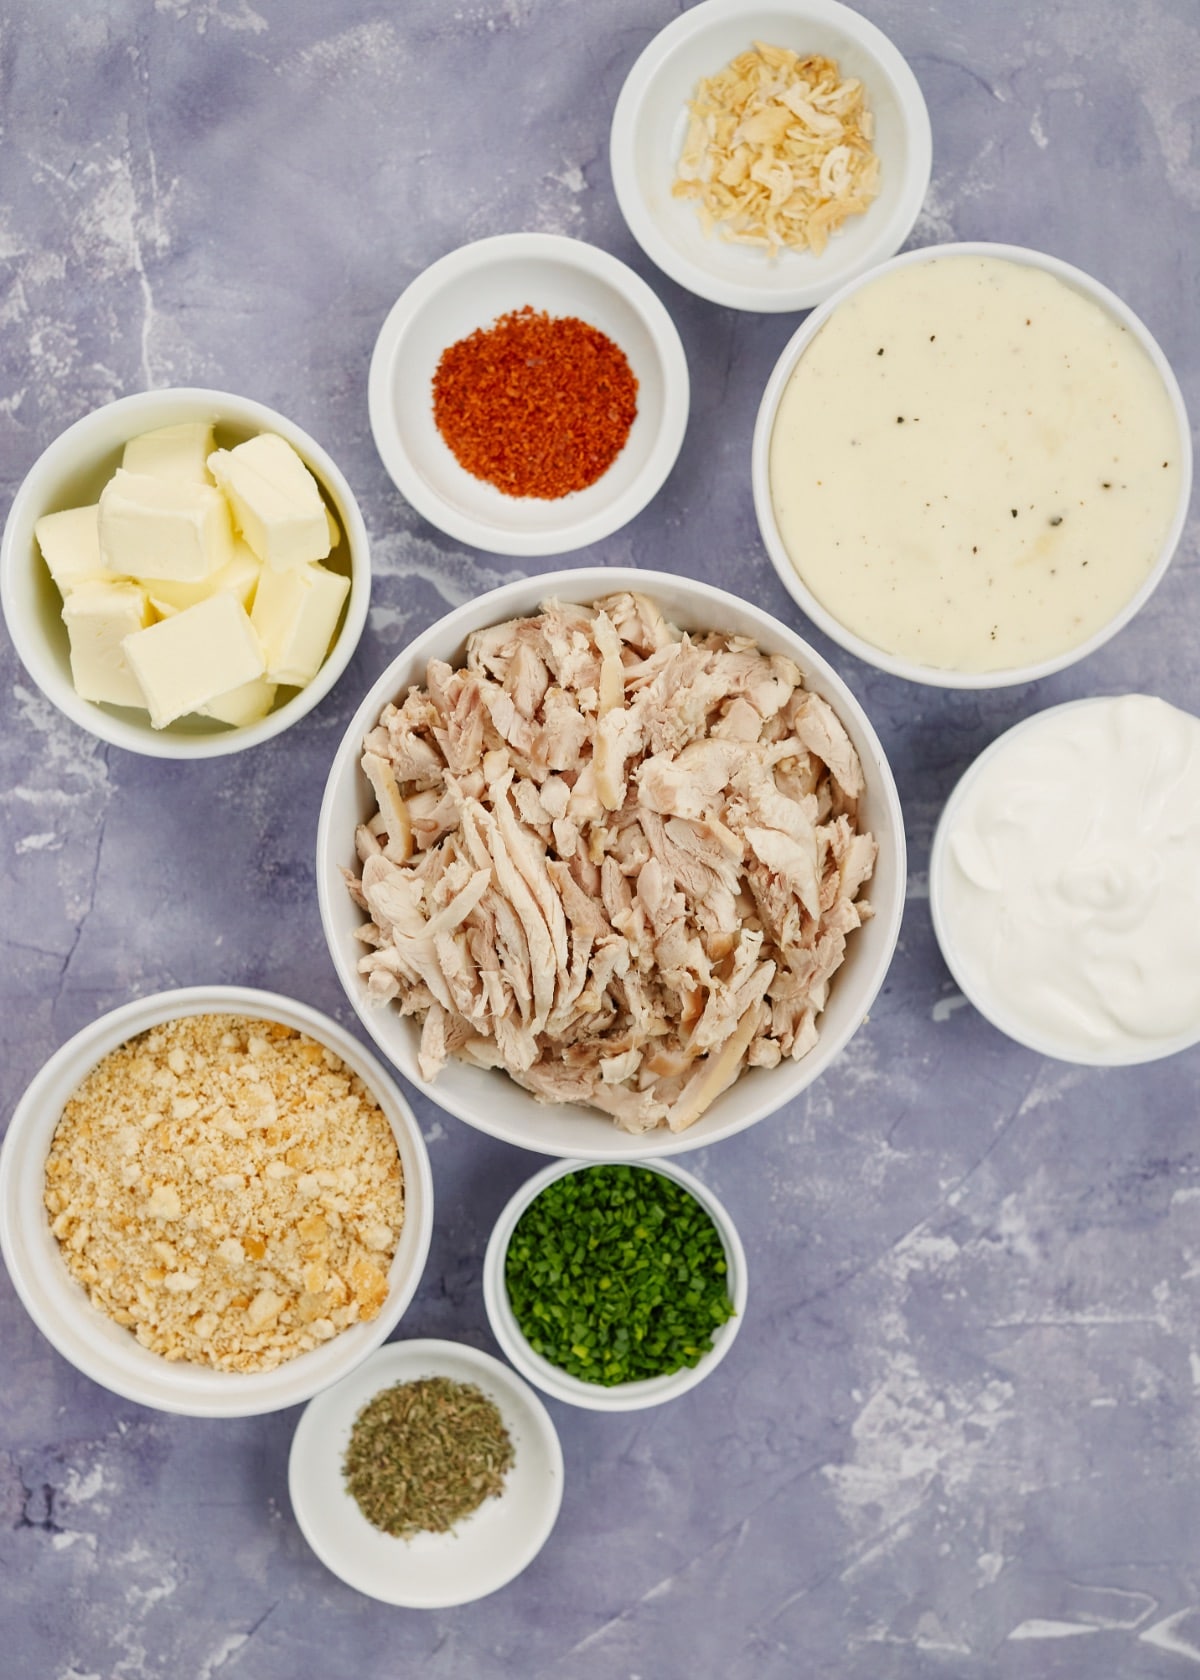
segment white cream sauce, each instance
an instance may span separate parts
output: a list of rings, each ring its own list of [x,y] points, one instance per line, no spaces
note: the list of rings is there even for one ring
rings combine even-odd
[[[1134,595],[1155,564],[1175,512],[1181,479],[1180,432],[1163,378],[1134,336],[1106,310],[1048,272],[1006,259],[953,255],[903,267],[869,282],[835,310],[802,355],[783,393],[770,442],[770,490],[781,539],[805,584],[836,619],[870,644],[909,660],[944,669],[986,672],[1043,661],[1080,645],[1107,624]]]
[[[950,822],[937,887],[942,925],[964,985],[990,1015],[1066,1058],[1140,1060],[1175,1038],[1200,1032],[1200,720],[1153,697],[1132,695],[1050,710],[1012,734],[982,767]]]

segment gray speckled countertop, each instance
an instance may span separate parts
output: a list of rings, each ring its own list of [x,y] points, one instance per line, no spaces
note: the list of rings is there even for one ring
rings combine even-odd
[[[982,1677],[1182,1676],[1200,1669],[1200,1051],[1140,1070],[1090,1072],[1043,1060],[1002,1039],[956,994],[931,935],[924,869],[941,802],[970,758],[1010,723],[1064,697],[1144,689],[1200,711],[1200,571],[1194,522],[1167,579],[1135,622],[1083,665],[1035,687],[978,694],[924,690],[863,667],[807,629],[863,699],[893,761],[907,817],[911,873],[901,947],[873,1016],[828,1075],[773,1120],[689,1160],[740,1221],[752,1267],[751,1299],[739,1343],[713,1380],[658,1412],[608,1417],[554,1407],[568,1466],[562,1517],[541,1557],[500,1595],[449,1613],[391,1611],[344,1588],[310,1553],[290,1515],[284,1470],[295,1413],[221,1424],[159,1416],[99,1390],[51,1351],[0,1278],[0,1614],[3,1673],[36,1680],[276,1680],[309,1674],[582,1680]],[[282,740],[242,756],[187,767],[106,750],[59,717],[0,643],[2,1115],[52,1049],[92,1017],[139,992],[212,979],[269,986],[351,1020],[324,948],[314,896],[312,845],[324,771],[358,696],[404,641],[447,609],[521,569],[446,541],[406,507],[381,468],[367,426],[367,359],[386,309],[425,264],[468,239],[518,228],[580,235],[632,262],[674,313],[692,365],[692,418],[680,461],[657,501],[593,556],[701,575],[798,620],[759,545],[747,457],[757,397],[796,318],[733,314],[681,292],[643,260],[618,215],[607,165],[608,118],[627,67],[676,8],[667,0],[103,0],[14,0],[0,11],[0,508],[46,442],[90,406],[149,385],[223,385],[280,407],[331,449],[359,495],[374,546],[375,590],[368,634],[333,696]],[[1192,0],[864,1],[915,67],[934,120],[934,180],[913,242],[987,238],[1042,247],[1096,274],[1145,317],[1199,413],[1200,14]],[[538,1163],[449,1119],[414,1093],[436,1176],[437,1222],[428,1272],[401,1330],[491,1344],[479,1289],[482,1248],[499,1206]]]

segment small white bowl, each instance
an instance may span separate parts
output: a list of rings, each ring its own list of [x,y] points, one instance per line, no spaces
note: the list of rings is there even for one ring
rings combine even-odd
[[[201,986],[153,994],[103,1015],[61,1046],[34,1078],[15,1109],[0,1155],[0,1248],[19,1297],[35,1323],[60,1354],[92,1380],[132,1401],[166,1412],[205,1417],[248,1416],[298,1404],[347,1373],[388,1336],[413,1298],[427,1257],[432,1227],[432,1180],[423,1137],[407,1103],[378,1060],[332,1019],[302,1003],[278,994],[241,987]],[[405,1182],[405,1219],[389,1276],[389,1292],[380,1313],[270,1371],[237,1374],[167,1359],[141,1345],[133,1334],[93,1306],[64,1263],[43,1204],[46,1156],[65,1104],[98,1061],[132,1037],[166,1020],[206,1013],[250,1016],[290,1026],[332,1049],[363,1082],[386,1114],[397,1142]]]
[[[1080,661],[1100,647],[1133,618],[1158,585],[1172,559],[1184,527],[1191,498],[1192,474],[1191,434],[1182,394],[1171,366],[1147,327],[1121,299],[1091,276],[1053,256],[1030,249],[991,242],[966,242],[913,249],[850,282],[810,314],[783,350],[769,378],[760,403],[752,441],[752,482],[755,507],[763,542],[782,583],[805,614],[836,643],[866,663],[910,681],[946,688],[973,689],[1012,686],[1040,679]],[[1181,480],[1176,509],[1157,562],[1138,590],[1112,619],[1085,642],[1041,662],[990,671],[964,671],[923,664],[879,648],[845,626],[821,602],[803,580],[782,539],[774,512],[770,479],[770,448],[777,412],[793,371],[832,314],[859,290],[889,271],[957,256],[1001,259],[1042,270],[1078,291],[1113,316],[1141,347],[1161,377],[1177,422]]]
[[[810,308],[856,275],[896,253],[912,229],[929,185],[932,153],[930,119],[920,87],[904,58],[879,28],[836,0],[703,0],[674,19],[646,47],[629,72],[614,110],[609,151],[615,192],[629,229],[648,256],[678,284],[715,303],[747,311],[786,312]],[[772,260],[761,250],[705,234],[694,202],[671,196],[688,122],[687,107],[700,79],[713,75],[757,41],[834,58],[845,73],[862,79],[876,125],[873,146],[881,162],[879,196],[865,213],[849,218],[820,255],[788,249]]]
[[[963,771],[942,812],[929,855],[929,912],[944,961],[964,996],[993,1027],[1029,1050],[1082,1067],[1133,1067],[1186,1051],[1200,1043],[1200,1012],[1183,1030],[1136,1037],[1116,1026],[1121,1015],[1110,990],[1105,996],[1117,1029],[1109,1043],[1098,1042],[1091,981],[1070,1011],[1071,994],[1060,985],[1053,940],[1044,964],[1038,946],[1046,928],[1110,973],[1144,976],[1147,963],[1169,975],[1171,960],[1195,970],[1195,904],[1172,893],[1154,848],[1159,841],[1179,856],[1200,821],[1200,752],[1154,740],[1139,714],[1118,716],[1118,706],[1164,707],[1146,696],[1093,696],[1038,711],[1004,732]],[[993,786],[992,809],[982,826],[994,837],[990,861],[1004,880],[1014,854],[1007,836],[1025,815],[1031,835],[1024,840],[1040,857],[1029,887],[1038,891],[1012,933],[988,917],[982,922],[963,893],[952,852],[956,829],[999,770],[1005,794]],[[1017,990],[977,940],[984,933],[1023,954]],[[1073,794],[1059,767],[1091,769],[1092,800]],[[1065,804],[1079,828],[1068,846],[1058,844],[1055,826]],[[1170,804],[1165,809],[1158,772],[1176,779]],[[1097,715],[1114,733],[1098,742],[1088,726]],[[1138,804],[1156,809],[1154,821],[1138,824]],[[1115,830],[1123,845],[1111,854],[1108,843]],[[1122,878],[1134,854],[1133,885]],[[1145,978],[1135,981],[1143,999],[1148,997]],[[1170,1003],[1188,999],[1175,985]],[[1200,719],[1192,718],[1193,734],[1200,734]],[[1005,816],[994,816],[997,799]]]
[[[564,1470],[560,1442],[546,1408],[525,1382],[499,1360],[466,1344],[446,1340],[422,1339],[392,1343],[378,1350],[347,1378],[313,1399],[296,1427],[289,1459],[289,1490],[294,1513],[306,1540],[325,1566],[355,1590],[392,1605],[423,1609],[444,1608],[473,1601],[504,1587],[533,1561],[554,1527],[563,1494]],[[489,1499],[448,1534],[426,1533],[407,1540],[386,1534],[368,1522],[344,1483],[343,1464],[355,1418],[378,1392],[399,1383],[441,1376],[479,1387],[499,1409],[515,1451],[502,1494]]]
[[[492,1232],[485,1255],[483,1275],[484,1298],[489,1321],[503,1352],[524,1376],[552,1398],[590,1410],[616,1412],[646,1409],[679,1397],[709,1376],[729,1352],[744,1316],[748,1292],[748,1266],[740,1236],[724,1205],[695,1177],[669,1161],[639,1160],[638,1168],[663,1174],[686,1189],[712,1217],[726,1253],[728,1291],[735,1315],[714,1331],[712,1349],[693,1367],[683,1367],[668,1375],[611,1386],[584,1382],[559,1368],[532,1349],[511,1309],[505,1279],[505,1264],[508,1246],[521,1215],[549,1183],[569,1173],[587,1169],[589,1163],[577,1160],[551,1163],[519,1189],[504,1208]]]
[[[352,657],[365,624],[370,592],[369,542],[361,513],[349,483],[323,448],[285,416],[258,402],[229,393],[197,388],[175,388],[139,393],[116,400],[80,418],[49,445],[30,469],[13,500],[0,545],[0,604],[14,645],[31,678],[60,711],[94,736],[127,750],[158,758],[203,759],[243,750],[275,737],[310,712],[330,690]],[[183,717],[160,731],[153,728],[147,712],[86,701],[77,694],[71,676],[67,633],[62,620],[62,599],[40,555],[33,528],[44,514],[94,502],[120,462],[124,443],[148,430],[195,420],[213,421],[219,443],[228,447],[266,430],[278,434],[295,448],[319,482],[341,528],[342,539],[324,565],[351,578],[351,587],[334,643],[316,677],[258,722],[234,728],[197,716]]]
[[[779,1109],[821,1075],[861,1025],[890,965],[904,908],[906,872],[904,825],[895,783],[877,735],[853,693],[831,666],[792,630],[757,607],[697,580],[633,568],[586,567],[519,580],[469,602],[434,624],[398,655],[370,689],[351,721],[334,758],[322,800],[317,839],[317,885],[324,931],[339,979],[365,1028],[401,1072],[440,1106],[483,1131],[527,1149],[560,1157],[626,1161],[687,1152],[733,1135]],[[752,637],[764,651],[784,654],[799,665],[807,687],[824,697],[836,711],[861,757],[866,785],[859,811],[880,844],[878,862],[867,892],[876,913],[849,939],[845,963],[833,980],[816,1047],[800,1060],[745,1072],[690,1129],[674,1135],[662,1127],[636,1135],[621,1130],[605,1116],[577,1105],[540,1103],[501,1071],[480,1069],[452,1057],[432,1084],[422,1081],[417,1056],[421,1028],[395,1008],[371,1001],[357,965],[364,948],[355,933],[365,919],[348,894],[342,868],[358,869],[354,831],[374,813],[373,795],[360,766],[363,736],[375,725],[384,706],[424,680],[430,658],[461,664],[472,631],[537,611],[543,601],[589,602],[625,590],[651,595],[670,621],[689,631],[719,630]]]
[[[682,344],[670,316],[646,283],[613,256],[584,242],[556,235],[521,233],[493,237],[459,248],[428,267],[408,286],[385,319],[371,358],[368,390],[370,423],[382,462],[399,490],[418,512],[447,535],[498,554],[531,556],[564,553],[598,541],[625,525],[653,498],[671,470],[683,440],[689,409],[689,376]],[[464,470],[442,437],[433,418],[432,383],[442,352],[471,333],[526,305],[558,317],[578,317],[605,334],[623,350],[638,382],[636,418],[620,455],[594,484],[556,500],[509,496]]]

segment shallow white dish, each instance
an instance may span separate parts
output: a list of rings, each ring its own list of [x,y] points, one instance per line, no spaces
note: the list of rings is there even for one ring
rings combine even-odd
[[[952,893],[947,879],[952,866],[951,847],[955,828],[990,770],[1002,756],[1011,762],[1022,744],[1068,717],[1111,702],[1108,696],[1091,696],[1038,711],[999,735],[964,771],[946,803],[936,829],[930,856],[929,889],[931,918],[943,959],[964,996],[994,1028],[1037,1054],[1084,1066],[1103,1067],[1142,1065],[1185,1051],[1200,1043],[1200,1019],[1181,1032],[1130,1043],[1087,1048],[1080,1042],[1059,1036],[1043,1021],[1036,1030],[992,982],[982,958],[970,952],[965,930],[951,909]],[[1075,861],[1053,849],[1053,830],[1047,838],[1048,870],[1055,874]],[[1150,883],[1160,883],[1159,859],[1147,856],[1142,859],[1142,872]],[[1037,800],[1039,812],[1046,801],[1042,785],[1029,777],[1029,804]],[[1120,867],[1100,851],[1096,863],[1112,873]],[[1135,953],[1122,938],[1122,962],[1133,962]],[[1120,901],[1110,907],[1101,900],[1110,927]],[[1081,917],[1076,930],[1081,939],[1087,935],[1087,920]],[[1127,773],[1119,785],[1132,791]],[[1112,880],[1104,880],[1105,892],[1113,890]],[[1111,961],[1113,953],[1110,940],[1105,947]],[[1177,906],[1176,915],[1188,913],[1184,906]],[[1122,906],[1120,914],[1129,916],[1129,908]]]
[[[370,424],[382,462],[399,490],[418,512],[448,535],[492,552],[525,556],[564,553],[600,540],[630,521],[655,495],[675,463],[688,421],[689,383],[685,352],[670,316],[646,283],[613,256],[581,241],[556,235],[519,233],[493,237],[459,248],[424,270],[406,289],[385,319],[372,354],[368,388]],[[557,317],[576,316],[605,334],[623,350],[638,381],[636,418],[620,455],[594,484],[556,500],[509,496],[464,470],[444,441],[433,419],[432,383],[442,352],[468,335],[526,304]]]
[[[733,595],[694,580],[632,568],[589,567],[518,580],[455,610],[420,635],[377,679],[352,718],[333,761],[322,800],[317,839],[317,885],[324,931],[339,979],[365,1028],[402,1073],[440,1106],[481,1130],[524,1148],[566,1158],[629,1160],[683,1153],[739,1132],[789,1102],[826,1069],[862,1023],[892,960],[904,906],[906,865],[903,819],[893,778],[880,742],[857,699],[833,668],[788,627]],[[357,868],[354,830],[374,812],[371,790],[360,768],[363,735],[376,724],[384,705],[424,680],[430,658],[461,662],[469,632],[535,611],[546,598],[586,603],[619,591],[641,591],[656,600],[667,618],[684,629],[729,631],[753,637],[765,651],[782,653],[797,662],[810,689],[824,697],[838,714],[862,760],[866,789],[859,809],[879,843],[878,867],[867,891],[876,913],[849,941],[846,960],[832,982],[828,1006],[819,1019],[819,1043],[805,1058],[743,1074],[691,1128],[675,1135],[661,1128],[635,1135],[619,1130],[608,1118],[575,1105],[539,1103],[504,1074],[451,1059],[432,1085],[422,1082],[417,1059],[420,1028],[392,1007],[373,1004],[356,965],[364,950],[355,933],[364,919],[347,892],[342,867]]]
[[[60,711],[88,732],[126,750],[161,758],[202,759],[240,751],[275,737],[310,712],[330,690],[352,657],[366,620],[370,593],[369,543],[363,518],[348,482],[325,450],[297,425],[266,405],[226,392],[195,388],[176,388],[139,393],[116,400],[82,417],[51,443],[30,469],[13,500],[0,543],[0,601],[10,636],[31,678]],[[42,559],[33,531],[42,514],[92,503],[120,463],[124,443],[145,431],[201,418],[215,423],[220,444],[230,446],[266,430],[278,434],[295,448],[319,482],[341,528],[342,541],[323,564],[350,577],[351,587],[332,648],[317,675],[258,722],[233,728],[193,715],[159,730],[152,728],[147,712],[86,701],[77,694],[71,678],[68,637],[61,617],[63,601]]]
[[[782,583],[805,614],[834,641],[864,662],[911,681],[947,688],[984,688],[1010,686],[1036,680],[1072,665],[1099,648],[1133,618],[1158,585],[1172,559],[1184,527],[1191,498],[1192,452],[1190,429],[1181,391],[1169,362],[1145,325],[1122,300],[1086,273],[1050,255],[1022,247],[986,242],[965,242],[911,250],[848,283],[808,317],[783,350],[769,378],[760,403],[753,434],[751,467],[754,502],[763,542]],[[1177,421],[1181,467],[1180,489],[1175,513],[1156,564],[1137,591],[1102,629],[1078,646],[1038,663],[990,671],[960,671],[915,662],[873,645],[841,623],[807,586],[788,554],[774,513],[770,479],[770,444],[779,405],[795,367],[834,311],[864,286],[892,270],[954,256],[992,257],[1044,270],[1110,313],[1142,348],[1161,377]]]
[[[535,1351],[520,1328],[510,1306],[505,1279],[505,1264],[508,1246],[521,1215],[549,1183],[567,1174],[588,1168],[587,1161],[554,1162],[525,1183],[506,1204],[491,1234],[485,1256],[483,1276],[484,1299],[489,1321],[503,1352],[527,1379],[553,1398],[586,1409],[609,1412],[642,1410],[679,1397],[709,1376],[730,1351],[744,1315],[748,1293],[748,1266],[740,1236],[724,1205],[695,1177],[670,1161],[639,1160],[638,1168],[660,1173],[684,1187],[710,1215],[720,1235],[726,1253],[728,1293],[735,1309],[733,1317],[714,1331],[712,1349],[697,1364],[660,1377],[611,1386],[588,1383],[560,1369]]]
[[[381,1347],[349,1376],[311,1401],[296,1427],[289,1459],[289,1490],[295,1517],[308,1543],[327,1568],[356,1590],[390,1604],[413,1608],[441,1608],[473,1601],[501,1588],[527,1567],[543,1546],[557,1518],[563,1491],[563,1460],[559,1439],[545,1407],[524,1381],[500,1361],[463,1343],[421,1338]],[[363,1515],[344,1483],[342,1467],[355,1417],[378,1392],[397,1383],[438,1376],[476,1385],[497,1405],[513,1443],[515,1456],[501,1495],[489,1499],[449,1534],[420,1534],[407,1542],[376,1529]]]
[[[423,1138],[409,1106],[378,1060],[333,1020],[305,1004],[278,994],[233,986],[200,986],[154,994],[105,1014],[64,1043],[35,1076],[15,1109],[0,1155],[0,1247],[18,1295],[39,1329],[62,1355],[93,1381],[128,1399],[162,1411],[205,1417],[248,1416],[298,1404],[347,1373],[388,1336],[411,1301],[423,1272],[432,1230],[432,1179]],[[405,1180],[405,1220],[390,1270],[388,1295],[378,1316],[267,1372],[235,1373],[164,1359],[92,1305],[63,1262],[43,1205],[44,1163],[64,1105],[98,1061],[130,1038],[165,1020],[205,1013],[242,1015],[281,1022],[330,1047],[363,1081],[386,1114],[396,1139]]]
[[[703,0],[674,19],[646,47],[629,72],[614,111],[609,149],[614,187],[626,223],[646,254],[671,278],[698,295],[728,307],[759,312],[796,311],[812,307],[853,276],[895,254],[910,233],[928,189],[932,153],[929,115],[918,82],[900,52],[875,25],[837,0],[772,0],[758,5],[741,0]],[[694,202],[673,197],[671,190],[688,123],[687,106],[701,77],[711,76],[756,41],[835,58],[844,73],[862,79],[876,124],[873,146],[881,161],[880,194],[865,214],[849,218],[820,255],[788,249],[772,261],[762,251],[705,234]]]

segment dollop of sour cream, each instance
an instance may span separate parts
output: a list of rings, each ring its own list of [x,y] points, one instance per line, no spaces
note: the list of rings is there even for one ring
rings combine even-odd
[[[962,987],[986,1014],[1018,1040],[1062,1059],[1115,1064],[1150,1059],[1200,1037],[1200,720],[1148,695],[1129,695],[1052,708],[1010,731],[983,757],[948,806],[935,850],[935,913],[945,954]]]
[[[1111,623],[1146,583],[1161,555],[1180,502],[1184,445],[1165,379],[1135,335],[1114,313],[1047,271],[1012,259],[960,254],[900,266],[862,285],[836,308],[801,355],[781,396],[770,440],[769,483],[778,535],[804,584],[836,620],[865,641],[897,657],[938,669],[984,672],[1041,663],[1080,646]]]

